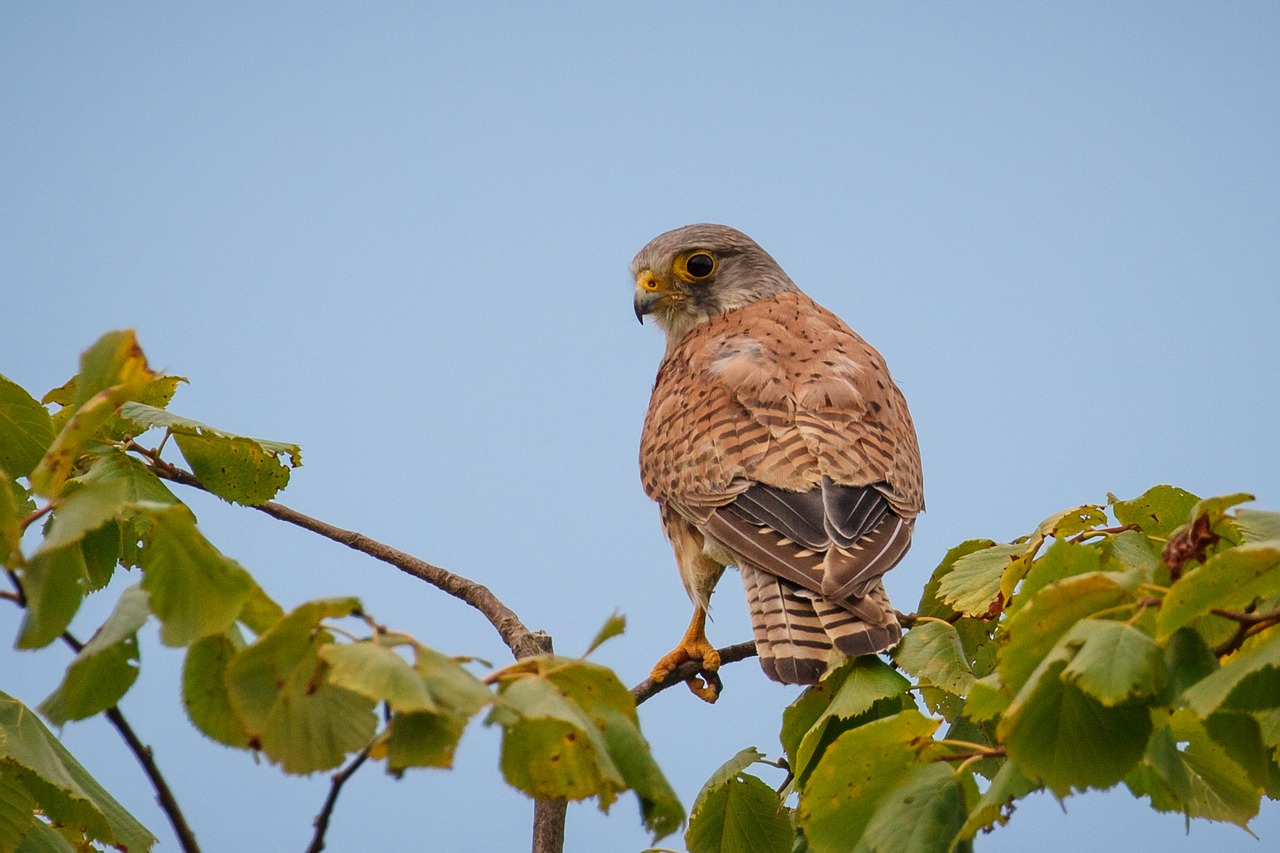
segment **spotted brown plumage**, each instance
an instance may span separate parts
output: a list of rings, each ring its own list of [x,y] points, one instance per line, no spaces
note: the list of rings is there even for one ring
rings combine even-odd
[[[686,659],[698,660],[712,674],[720,663],[703,630],[710,593],[727,565],[740,569],[762,666],[770,678],[787,683],[815,683],[825,670],[833,646],[845,655],[871,654],[893,647],[902,634],[880,578],[905,554],[923,497],[918,447],[910,414],[879,353],[834,315],[803,294],[767,253],[739,231],[720,225],[692,225],[658,236],[633,261],[636,315],[654,317],[667,334],[667,348],[657,375],[641,438],[640,463],[644,491],[660,505],[662,523],[696,613],[681,643],[655,666],[652,676],[659,681]],[[716,689],[693,682],[694,691],[714,702]]]

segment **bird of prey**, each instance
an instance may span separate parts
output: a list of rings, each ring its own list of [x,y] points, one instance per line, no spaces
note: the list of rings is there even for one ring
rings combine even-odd
[[[712,702],[719,696],[719,655],[704,633],[709,597],[727,565],[737,567],[743,581],[761,665],[771,680],[812,685],[825,673],[833,647],[847,657],[890,650],[902,636],[881,577],[905,555],[924,499],[917,438],[907,405],[879,353],[837,317],[802,292],[768,253],[743,233],[723,225],[695,224],[661,234],[639,251],[632,264],[636,318],[652,317],[666,334],[666,350],[657,374],[641,437],[640,466],[644,491],[659,504],[661,521],[695,612],[679,645],[656,664],[650,678],[660,682],[685,661],[699,661],[701,672],[687,683],[698,696]]]

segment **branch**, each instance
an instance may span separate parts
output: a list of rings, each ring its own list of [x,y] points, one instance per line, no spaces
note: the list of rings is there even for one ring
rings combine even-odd
[[[637,707],[656,694],[674,685],[681,683],[698,674],[702,668],[700,661],[687,661],[679,666],[662,681],[657,683],[649,677],[631,689]],[[753,640],[723,648],[718,650],[721,660],[721,665],[732,663],[756,656],[757,652]]]
[[[194,835],[158,766],[155,762],[151,749],[143,744],[117,706],[113,706],[105,711],[106,717],[116,729],[142,767],[157,794],[157,801],[169,820],[185,853],[201,853]],[[27,601],[22,583],[14,571],[8,571],[9,577],[15,588],[15,593],[5,593],[0,597],[11,601],[26,609]],[[78,655],[83,648],[83,644],[68,631],[62,634],[63,641]]]
[[[390,565],[441,590],[478,610],[493,626],[517,660],[554,652],[549,634],[529,630],[513,611],[500,601],[487,587],[359,533],[334,526],[275,502],[266,503],[252,507],[270,516],[318,534]],[[565,800],[537,798],[534,806],[533,853],[562,853],[566,812]],[[149,461],[151,470],[160,478],[205,491],[209,491],[193,474],[160,458],[158,453],[130,442],[129,449],[139,452]],[[341,786],[335,775],[335,783],[317,820],[317,834],[308,853],[322,850],[324,830],[319,823],[323,817],[325,828]],[[360,759],[349,768],[353,772],[364,759]]]
[[[315,533],[379,560],[429,584],[475,608],[490,622],[517,659],[549,652],[550,640],[544,632],[533,632],[525,626],[513,611],[504,604],[485,586],[432,564],[357,532],[337,527],[275,502],[268,502],[251,507],[272,517]],[[153,452],[136,445],[129,446],[148,458],[154,473],[164,479],[205,491],[209,491],[193,474],[158,458]]]
[[[143,769],[156,793],[157,801],[169,820],[184,853],[200,853],[200,849],[193,832],[186,820],[173,794],[154,759],[151,748],[142,743],[118,706],[112,706],[103,713],[120,735]],[[83,648],[83,644],[69,632],[63,632],[62,640],[78,654]]]
[[[306,853],[318,853],[325,849],[324,837],[327,831],[332,813],[336,805],[337,798],[343,786],[355,773],[369,757],[371,747],[366,747],[344,768],[331,777],[331,788],[321,809],[314,821],[315,833]]]

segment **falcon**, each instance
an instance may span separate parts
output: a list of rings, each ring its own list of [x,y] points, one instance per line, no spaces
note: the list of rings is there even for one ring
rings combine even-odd
[[[652,317],[667,337],[640,440],[640,470],[645,493],[659,505],[662,528],[673,549],[681,579],[695,609],[679,645],[655,664],[650,677],[660,683],[685,661],[698,661],[701,669],[687,684],[702,699],[714,702],[720,692],[719,655],[704,633],[709,599],[726,566],[737,566],[744,586],[759,660],[768,678],[787,684],[815,684],[832,660],[887,651],[901,639],[901,629],[881,577],[903,558],[924,500],[918,443],[909,411],[880,354],[837,317],[802,292],[769,254],[743,233],[724,225],[694,224],[661,234],[641,249],[631,264],[636,318]]]

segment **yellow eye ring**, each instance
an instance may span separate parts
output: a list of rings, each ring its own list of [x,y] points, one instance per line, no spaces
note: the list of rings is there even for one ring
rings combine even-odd
[[[682,280],[689,283],[695,283],[705,281],[714,274],[718,266],[717,258],[706,250],[697,249],[682,254],[677,257],[674,264],[674,272]]]

